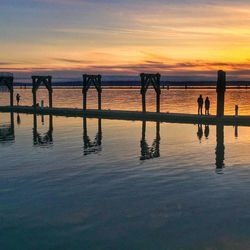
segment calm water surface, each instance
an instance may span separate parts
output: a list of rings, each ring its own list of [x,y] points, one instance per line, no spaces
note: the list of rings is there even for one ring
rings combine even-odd
[[[250,249],[250,159],[249,155],[250,139],[250,127],[223,127],[145,122],[136,122],[90,119],[24,115],[0,114],[0,241],[1,249],[168,249]]]
[[[164,89],[161,96],[161,109],[163,112],[180,113],[197,113],[197,99],[200,93],[205,97],[209,95],[211,102],[211,113],[215,115],[216,107],[216,89],[172,89],[168,90]],[[141,110],[141,97],[139,89],[104,89],[102,96],[102,105],[103,109],[124,110]],[[225,114],[235,114],[235,105],[239,104],[239,115],[249,115],[250,111],[250,89],[228,89],[226,93]],[[55,89],[53,95],[54,107],[63,107],[82,108],[82,94],[81,89]],[[21,100],[21,105],[32,105],[32,98],[31,89],[15,89],[15,94],[20,93],[22,101]],[[154,91],[150,89],[147,94],[147,111],[156,111],[155,105],[156,101]],[[97,92],[91,88],[88,93],[88,108],[97,108]],[[48,105],[48,94],[46,89],[39,89],[37,93],[37,103],[44,99],[45,105]],[[0,93],[0,105],[9,105],[9,97],[8,93]]]

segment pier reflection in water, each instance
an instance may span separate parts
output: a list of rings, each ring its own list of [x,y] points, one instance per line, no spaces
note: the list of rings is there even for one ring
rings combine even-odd
[[[15,141],[15,129],[14,118],[14,114],[10,112],[9,117],[10,115],[9,122],[0,122],[0,143],[10,143]]]
[[[160,122],[156,122],[156,135],[154,140],[152,146],[149,146],[146,139],[146,121],[143,121],[142,126],[142,136],[140,146],[141,144],[141,155],[140,160],[146,160],[160,157]]]
[[[140,236],[147,245],[153,242],[149,248],[158,243],[171,249],[182,249],[184,245],[189,249],[204,249],[208,246],[212,249],[229,249],[233,243],[242,237],[242,231],[238,229],[239,223],[244,226],[246,240],[249,235],[250,198],[249,183],[250,170],[248,166],[250,162],[249,151],[250,127],[229,127],[222,124],[212,125],[158,123],[149,121],[139,122],[99,119],[71,118],[66,117],[0,113],[0,128],[7,123],[15,140],[6,147],[2,146],[8,137],[3,137],[0,146],[1,163],[0,172],[1,203],[0,212],[2,216],[0,230],[2,237],[1,248],[6,249],[12,245],[13,237],[27,249],[32,249],[34,241],[38,242],[42,249],[51,249],[76,243],[76,249],[81,249],[82,243],[88,243],[87,249],[99,249],[106,242],[110,242],[107,248],[119,249],[120,244],[126,236],[128,249],[144,249],[145,245],[136,244],[139,231]],[[6,228],[16,228],[11,235]],[[232,240],[223,248],[220,244],[227,244],[228,237]],[[53,244],[45,240],[53,237]],[[234,244],[234,249],[249,249],[238,247]],[[30,242],[30,234],[34,240]],[[189,235],[181,238],[180,235]]]
[[[83,146],[84,155],[88,155],[93,153],[97,153],[101,151],[102,149],[102,120],[100,119],[98,119],[98,130],[94,139],[92,141],[88,135],[87,120],[87,118],[83,118],[83,136],[84,148]]]
[[[220,123],[216,125],[216,147],[215,151],[216,157],[216,168],[218,173],[221,173],[221,171],[224,167],[225,154],[224,137],[224,125]],[[199,140],[200,144],[202,141],[203,135],[205,135],[205,139],[209,139],[209,135],[210,131],[209,125],[198,124],[197,136]],[[204,127],[204,132],[203,129],[203,125]],[[238,131],[238,126],[237,129]]]
[[[161,139],[160,130],[160,122],[155,122],[155,137],[152,144],[150,146],[147,140],[147,121],[143,121],[142,124],[141,133],[140,150],[141,154],[139,158],[142,161],[158,158],[160,157],[160,143]],[[83,154],[86,156],[95,153],[101,152],[102,150],[103,131],[102,130],[102,118],[97,119],[97,131],[95,136],[92,140],[88,134],[88,119],[83,117]],[[53,145],[53,115],[48,115],[49,118],[47,123],[46,123],[43,115],[39,116],[41,118],[40,125],[44,126],[48,126],[48,130],[45,133],[39,132],[38,125],[38,115],[34,113],[33,118],[33,145],[43,147],[49,147]],[[225,154],[224,135],[224,125],[220,123],[216,125],[216,132],[215,163],[218,174],[222,172],[221,171],[224,167]],[[15,142],[15,131],[14,114],[10,112],[9,117],[10,123],[0,123],[0,143]],[[210,131],[209,125],[199,124],[197,126],[197,138],[201,144],[204,135],[206,139],[209,139]],[[21,123],[21,118],[20,114],[16,114],[16,122],[19,126]],[[235,126],[234,131],[235,138],[238,138],[238,126]]]
[[[38,130],[37,114],[34,114],[33,117],[33,142],[34,146],[51,146],[53,143],[53,116],[51,115],[49,115],[49,120],[48,131],[44,133],[40,133]],[[44,116],[42,114],[41,119],[41,124],[43,125],[45,124],[44,120]]]

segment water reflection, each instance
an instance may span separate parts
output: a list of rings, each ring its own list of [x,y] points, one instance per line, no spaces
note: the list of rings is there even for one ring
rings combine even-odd
[[[19,113],[17,115],[17,125],[21,125],[21,119]]]
[[[219,124],[216,125],[216,139],[217,143],[216,148],[216,169],[218,173],[221,173],[223,168],[224,168],[225,153],[224,138],[224,125],[219,123]]]
[[[146,140],[146,121],[143,121],[142,126],[142,136],[140,146],[141,144],[141,155],[140,160],[146,160],[160,157],[160,123],[158,122],[156,122],[156,135],[154,140],[152,146],[149,146]]]
[[[210,130],[209,125],[205,125],[205,130],[204,133],[207,140],[209,137]]]
[[[141,133],[140,150],[140,160],[143,161],[158,158],[160,157],[160,144],[161,140],[160,131],[160,122],[155,122],[155,136],[152,144],[150,145],[147,140],[147,122],[143,120],[142,125]],[[102,151],[102,142],[103,138],[102,123],[102,119],[99,118],[97,121],[97,132],[94,138],[92,140],[88,133],[88,127],[87,118],[83,118],[83,154],[88,155],[93,153],[97,153]],[[33,114],[33,145],[35,146],[48,147],[53,145],[53,116],[49,114],[48,127],[48,131],[44,133],[39,132],[38,119],[37,114]],[[224,133],[224,126],[221,122],[216,125],[216,138],[215,157],[215,161],[216,169],[218,173],[222,173],[222,170],[225,166],[225,156]],[[15,129],[14,114],[10,112],[10,123],[0,123],[0,143],[13,142],[15,141]],[[197,130],[196,135],[200,143],[202,143],[202,139],[205,135],[205,139],[209,139],[210,133],[210,129],[209,125],[197,124]],[[17,114],[16,123],[20,125],[21,123],[21,118],[19,114]],[[43,116],[39,116],[41,117],[40,124],[47,126]],[[235,134],[236,139],[238,136],[238,126],[234,126]]]
[[[37,118],[37,114],[34,114],[33,117],[33,145],[36,146],[51,146],[53,143],[53,116],[51,115],[49,115],[49,127],[47,132],[45,133],[39,133],[38,131]],[[44,116],[41,116],[41,122],[43,126],[44,124]]]
[[[198,124],[197,136],[201,144],[201,141],[203,137],[203,125],[202,124]]]
[[[236,124],[235,129],[235,130],[234,134],[236,139],[238,138],[238,126]]]
[[[84,145],[83,149],[84,155],[88,155],[93,153],[97,153],[102,151],[102,120],[100,119],[98,119],[98,130],[94,139],[92,141],[88,135],[87,122],[87,118],[83,118],[83,139]]]
[[[206,124],[203,131],[203,124],[198,124],[197,137],[201,144],[201,142],[204,134],[205,136],[205,138],[208,139],[209,137],[210,132],[210,128],[209,125]]]
[[[15,135],[14,114],[12,113],[10,113],[10,123],[0,123],[0,143],[10,143],[15,141]]]

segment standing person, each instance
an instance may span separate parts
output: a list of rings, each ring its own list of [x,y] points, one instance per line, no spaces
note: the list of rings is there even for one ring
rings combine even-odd
[[[19,106],[19,104],[21,97],[19,93],[17,93],[16,98],[17,106]]]
[[[206,97],[205,104],[205,115],[209,115],[210,105],[210,101],[208,97]]]
[[[197,100],[198,106],[198,115],[202,115],[203,107],[203,103],[204,103],[202,95],[201,94]]]

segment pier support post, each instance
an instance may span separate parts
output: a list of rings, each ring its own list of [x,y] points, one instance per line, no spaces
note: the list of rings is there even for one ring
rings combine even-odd
[[[218,72],[217,90],[217,117],[221,118],[222,117],[224,116],[224,108],[226,85],[226,72],[225,72],[221,70],[219,71]]]
[[[33,100],[33,107],[36,108],[36,102],[37,104],[36,97],[36,91],[34,90],[32,90]]]
[[[101,110],[102,106],[101,108],[101,93],[102,92],[98,91],[98,110]]]
[[[146,112],[146,97],[145,93],[142,93],[142,111],[145,112]]]
[[[13,87],[10,91],[10,106],[13,106],[14,104],[14,91]]]
[[[0,85],[5,86],[7,87],[10,94],[10,106],[13,106],[14,104],[14,89],[13,84],[14,78],[12,74],[10,73],[3,73],[1,74],[0,72]]]
[[[87,91],[83,90],[83,110],[86,111],[87,107]]]
[[[50,76],[48,79],[48,86],[51,86],[48,88],[49,94],[49,107],[52,108],[53,106],[53,94],[52,83],[52,79]]]
[[[160,112],[160,97],[161,93],[160,80],[161,76],[158,72],[158,74],[147,74],[143,73],[140,75],[141,79],[141,86],[142,104],[142,111],[145,112],[146,112],[146,93],[150,85],[151,85],[154,87],[156,94],[156,111],[159,112]]]
[[[157,109],[158,114],[160,111],[160,95],[157,91],[157,103],[156,101]]]
[[[83,110],[86,111],[87,107],[87,93],[91,85],[95,86],[96,89],[98,93],[98,110],[101,110],[101,99],[102,89],[101,85],[102,85],[101,77],[102,79],[101,75],[90,75],[84,74],[83,77],[83,87],[82,91],[83,95]]]
[[[49,107],[52,108],[53,106],[53,99],[52,92],[53,94],[52,83],[52,77],[50,76],[32,76],[32,86],[33,102],[33,106],[36,110],[37,101],[36,97],[36,93],[39,88],[42,85],[40,84],[44,84],[48,91],[49,99]]]

